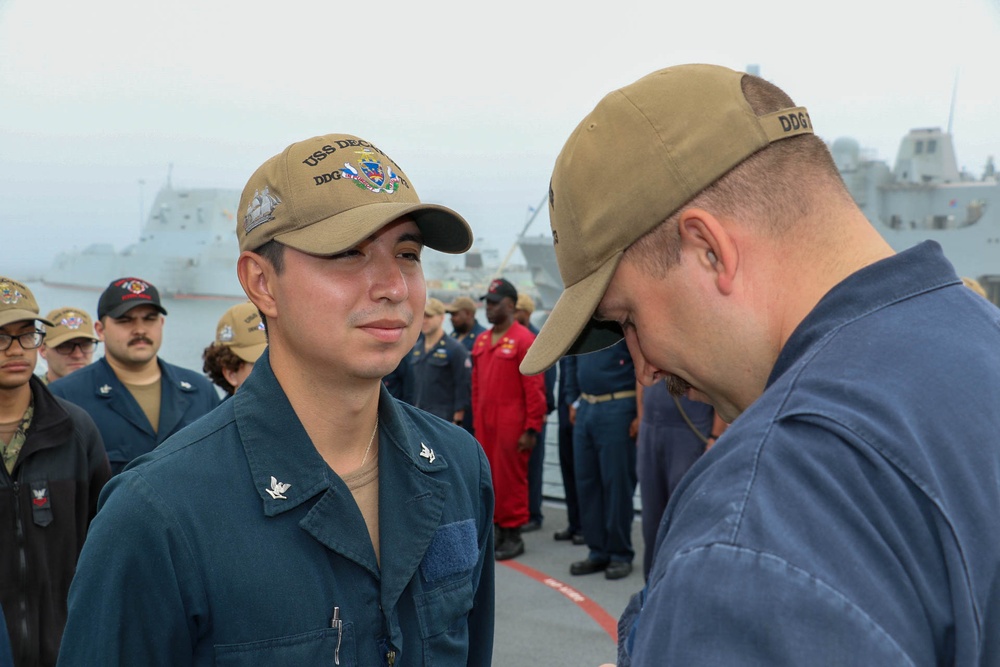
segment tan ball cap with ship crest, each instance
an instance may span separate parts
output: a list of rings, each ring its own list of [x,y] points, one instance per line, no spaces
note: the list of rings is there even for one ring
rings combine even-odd
[[[54,323],[53,327],[48,328],[45,343],[47,347],[53,348],[67,341],[79,338],[91,339],[96,341],[100,339],[96,334],[92,319],[88,313],[81,309],[72,307],[65,307],[48,312],[47,319]]]
[[[267,340],[265,326],[255,305],[249,301],[231,307],[224,312],[217,325],[215,343],[226,346],[243,361],[254,364],[267,347]]]
[[[745,99],[740,85],[745,73],[714,65],[694,64],[661,69],[605,96],[571,134],[556,161],[550,184],[549,213],[559,270],[566,287],[521,364],[522,374],[542,373],[564,355],[597,351],[623,338],[619,325],[592,318],[627,248],[682,207],[688,201],[754,153],[773,142],[814,131],[806,109],[798,106],[758,117]]]
[[[336,254],[352,248],[382,227],[404,215],[411,216],[420,229],[425,246],[447,253],[463,253],[471,247],[473,237],[468,223],[455,212],[443,206],[422,203],[405,173],[389,156],[372,143],[351,135],[329,134],[294,143],[259,167],[250,178],[241,195],[237,227],[240,250],[254,250],[272,239],[308,254],[324,256]]]
[[[7,277],[0,276],[0,327],[14,322],[25,321],[38,321],[48,326],[54,326],[53,322],[48,319],[41,317],[38,305],[32,292],[25,284]]]

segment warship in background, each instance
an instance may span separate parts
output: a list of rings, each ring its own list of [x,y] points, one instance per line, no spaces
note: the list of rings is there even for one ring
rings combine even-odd
[[[239,252],[236,230],[236,214],[241,192],[233,189],[199,188],[174,188],[168,177],[166,185],[158,192],[138,241],[118,252],[111,243],[95,243],[80,251],[60,253],[40,279],[49,286],[101,292],[114,279],[131,274],[153,283],[164,297],[196,299],[244,299],[245,295],[236,275],[236,262]],[[554,289],[552,275],[559,280],[551,239],[525,236],[526,226],[514,247],[520,247],[528,264],[510,263],[513,248],[502,262],[496,249],[475,247],[459,258],[427,250],[424,263],[428,294],[448,303],[458,296],[481,297],[494,277],[503,276],[519,289],[534,298],[539,309],[551,308],[562,289],[561,280]]]
[[[235,262],[239,254],[235,216],[241,194],[240,190],[200,188],[178,189],[173,187],[169,181],[158,193],[139,239],[119,252],[109,243],[92,244],[80,252],[60,253],[41,280],[45,285],[101,292],[114,279],[129,275],[143,278],[156,286],[161,295],[174,298],[243,299],[245,295],[236,275]]]
[[[538,296],[538,309],[551,310],[565,288],[560,274],[551,236],[542,234],[529,236],[522,233],[517,242],[518,248],[525,259],[526,265],[530,269],[534,289]]]
[[[491,280],[497,277],[503,277],[512,283],[520,293],[527,293],[534,299],[537,311],[548,311],[553,307],[564,289],[557,262],[551,236],[542,234],[528,235],[528,230],[547,201],[547,194],[537,206],[529,209],[531,215],[503,260],[498,261],[498,255],[495,250],[480,250],[475,246],[464,255],[464,266],[457,268],[441,259],[433,260],[426,255],[424,264],[428,295],[436,297],[447,303],[458,296],[470,296],[477,298],[485,293]],[[515,264],[510,261],[518,249],[524,260],[524,264]]]
[[[427,295],[448,303],[460,296],[467,296],[477,300],[486,293],[491,280],[497,277],[503,277],[513,284],[519,292],[528,293],[537,302],[537,294],[532,278],[532,272],[527,266],[519,264],[501,263],[497,249],[483,248],[475,245],[470,250],[459,256],[441,253],[426,248],[422,255]]]
[[[993,303],[1000,304],[1000,186],[992,156],[988,160],[981,175],[975,176],[958,168],[949,122],[948,132],[937,128],[912,129],[902,140],[892,170],[885,162],[868,156],[855,139],[841,138],[831,143],[831,152],[850,193],[863,212],[895,251],[902,251],[925,240],[933,240],[940,244],[959,275],[977,279]]]

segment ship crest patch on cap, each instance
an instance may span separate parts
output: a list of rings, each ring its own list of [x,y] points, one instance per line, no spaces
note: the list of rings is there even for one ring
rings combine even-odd
[[[227,324],[220,329],[218,334],[218,338],[219,342],[232,342],[235,336],[233,328]]]
[[[360,156],[359,162],[360,172],[349,163],[345,163],[345,168],[343,172],[344,177],[355,182],[358,186],[366,189],[374,193],[384,192],[391,195],[399,188],[400,178],[390,167],[383,168],[382,164],[376,157],[376,152],[367,148],[354,152]]]
[[[14,286],[6,282],[0,283],[0,302],[9,305],[17,304],[24,295],[17,290]]]
[[[146,283],[137,279],[129,279],[119,283],[118,287],[137,295],[146,291],[150,286]]]
[[[244,217],[244,231],[248,233],[260,225],[274,219],[274,209],[281,204],[281,200],[276,196],[269,192],[269,187],[265,186],[262,192],[255,190],[255,194],[248,204],[246,213]]]
[[[65,327],[72,330],[77,330],[82,326],[84,321],[82,317],[75,313],[70,313],[60,320],[60,324]]]

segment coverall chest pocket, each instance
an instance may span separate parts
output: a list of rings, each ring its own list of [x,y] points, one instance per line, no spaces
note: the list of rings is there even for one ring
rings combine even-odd
[[[468,650],[468,616],[473,606],[474,593],[470,574],[440,587],[415,596],[415,602],[424,650],[424,666],[439,664],[456,664],[463,663]]]
[[[267,665],[339,665],[343,667],[359,667],[356,653],[353,623],[343,623],[342,633],[334,628],[329,628],[291,636],[237,644],[215,645],[215,664],[220,667],[245,667]]]

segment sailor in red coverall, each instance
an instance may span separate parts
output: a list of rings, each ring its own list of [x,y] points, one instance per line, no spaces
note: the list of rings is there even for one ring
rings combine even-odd
[[[520,373],[519,366],[535,336],[514,318],[517,291],[511,283],[501,278],[492,281],[487,294],[483,296],[487,318],[494,327],[478,335],[473,346],[472,399],[475,437],[479,440],[490,463],[495,495],[494,521],[497,531],[495,542],[495,560],[503,560],[516,557],[525,551],[520,529],[529,519],[528,496],[528,463],[533,447],[545,445],[536,441],[546,413],[546,405],[543,375],[525,376]]]

